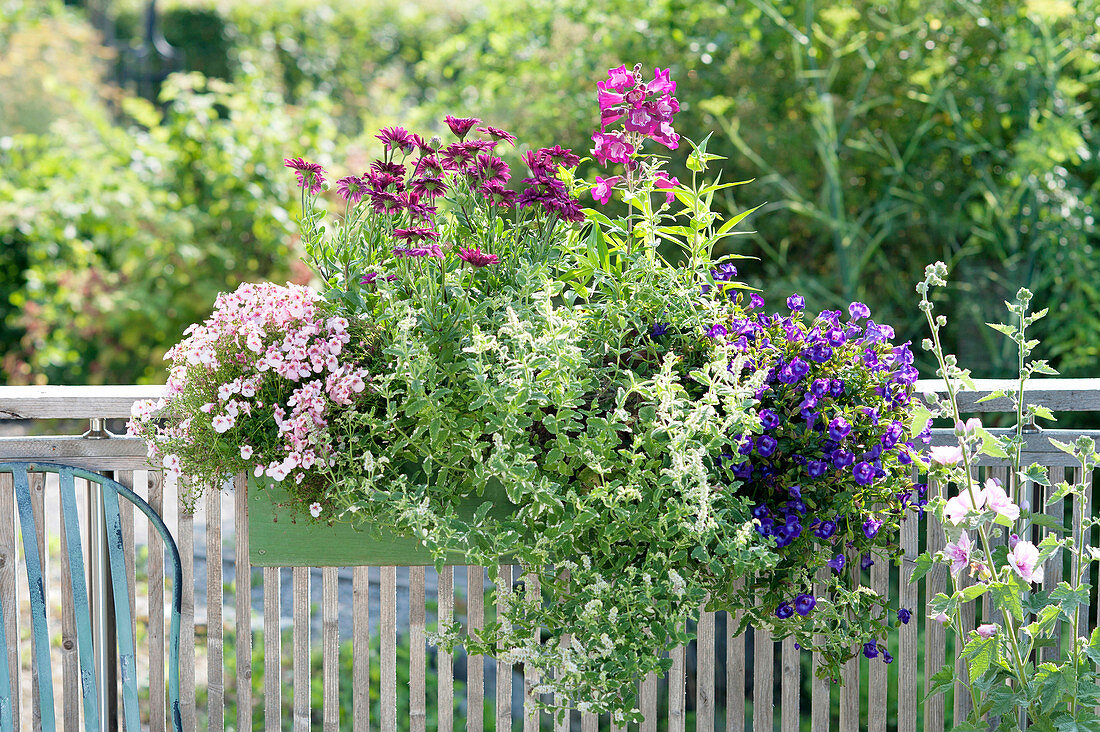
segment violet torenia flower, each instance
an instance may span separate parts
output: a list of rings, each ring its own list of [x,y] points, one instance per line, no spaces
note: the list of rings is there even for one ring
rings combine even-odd
[[[770,457],[774,452],[779,442],[772,435],[763,435],[758,439],[756,448],[759,455],[763,457]]]
[[[854,302],[849,305],[848,311],[852,320],[857,320],[862,318],[866,318],[870,316],[870,310],[868,306],[860,302]]]
[[[900,608],[897,612],[897,616],[899,620],[902,624],[907,624],[911,621],[912,614],[910,610],[905,608]]]
[[[828,470],[828,464],[823,460],[809,460],[806,465],[809,476],[814,479],[821,478]]]
[[[614,186],[621,182],[622,176],[615,176],[605,179],[596,175],[596,184],[592,190],[593,199],[597,201],[602,205],[606,205],[613,191]]]
[[[814,535],[821,539],[826,540],[832,537],[836,533],[837,525],[833,520],[827,520],[820,523],[813,531]]]
[[[828,433],[831,439],[839,442],[849,435],[851,431],[851,425],[841,416],[836,416],[829,424],[828,429]]]
[[[843,554],[836,554],[834,558],[826,562],[827,566],[828,566],[838,573],[842,571],[847,560]]]
[[[1042,582],[1044,577],[1044,569],[1039,561],[1039,552],[1036,546],[1030,541],[1019,541],[1009,552],[1007,557],[1010,565],[1017,574],[1026,582]]]
[[[723,324],[714,324],[707,332],[707,336],[714,339],[724,337],[729,333]]]
[[[773,410],[765,408],[758,411],[762,426],[766,431],[774,428],[779,425],[780,421],[779,417]]]
[[[448,114],[444,120],[454,135],[463,141],[473,127],[479,124],[482,120],[475,118],[457,118]]]
[[[765,303],[764,299],[760,295],[756,293],[752,293],[750,296],[750,308],[760,308],[764,307]]]
[[[805,300],[800,294],[794,294],[788,297],[786,302],[789,309],[793,311],[801,310],[805,308]]]
[[[875,475],[874,467],[865,461],[856,464],[852,470],[855,481],[861,485],[868,485],[873,482]]]
[[[883,661],[887,664],[891,664],[894,659],[892,655],[889,652],[886,646],[882,645],[879,645],[879,649],[882,655]]]
[[[494,254],[484,253],[475,248],[473,249],[460,249],[458,255],[460,259],[478,268],[499,262],[499,257]]]
[[[785,601],[779,604],[774,612],[777,618],[784,619],[790,618],[794,614],[794,610],[791,606],[790,603]]]
[[[861,569],[865,571],[871,568],[875,563],[870,553],[866,553],[861,556]]]
[[[665,322],[655,322],[652,327],[651,332],[651,338],[657,338],[666,335],[668,331],[669,323]]]
[[[884,522],[880,519],[876,517],[870,517],[862,524],[862,531],[869,540],[875,537],[881,528]]]
[[[877,643],[873,640],[863,645],[863,655],[869,659],[873,659],[877,657],[879,653]]]
[[[714,280],[724,282],[732,281],[737,276],[738,272],[735,266],[729,263],[723,263],[716,268],[711,270],[711,276]]]
[[[804,593],[797,596],[794,602],[794,608],[797,613],[802,616],[806,616],[812,610],[816,603],[816,598],[812,595]]]

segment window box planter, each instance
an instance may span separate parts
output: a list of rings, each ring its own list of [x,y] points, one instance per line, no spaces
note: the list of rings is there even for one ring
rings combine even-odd
[[[384,528],[378,534],[344,522],[330,523],[314,519],[305,511],[299,508],[285,488],[269,479],[249,477],[248,494],[249,557],[252,565],[264,567],[307,566],[427,566],[436,564],[430,553],[416,538],[399,534]],[[470,496],[459,507],[459,514],[464,518],[472,518],[478,507],[488,500],[494,505],[489,514],[500,517],[508,516],[515,508],[507,499],[503,486],[495,482],[487,486],[482,496]],[[464,554],[456,551],[445,564],[460,565],[468,563]]]

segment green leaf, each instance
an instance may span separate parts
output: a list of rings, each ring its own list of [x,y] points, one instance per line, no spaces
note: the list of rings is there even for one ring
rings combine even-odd
[[[987,321],[986,325],[994,330],[1007,336],[1012,337],[1015,335],[1015,328],[1012,326],[1000,323],[988,323]]]
[[[926,701],[938,694],[942,694],[952,689],[956,680],[954,664],[946,664],[929,679],[929,686],[928,691],[924,698]]]
[[[982,440],[982,446],[980,452],[985,455],[996,458],[1007,458],[1008,454],[994,436],[985,429],[978,429],[977,433]]]
[[[910,406],[911,414],[908,425],[909,433],[915,435],[923,430],[933,415],[931,411],[920,400],[914,400]]]
[[[1064,443],[1052,438],[1048,438],[1049,442],[1060,451],[1072,455],[1074,454],[1074,445],[1071,443]]]
[[[1038,405],[1030,406],[1030,410],[1034,416],[1051,421],[1057,421],[1052,411],[1047,407]]]
[[[1025,469],[1024,474],[1025,479],[1040,485],[1047,486],[1051,485],[1047,469],[1036,464],[1032,464]]]
[[[927,552],[918,556],[915,561],[915,567],[909,583],[915,584],[923,580],[930,570],[936,565],[932,555]]]
[[[967,602],[972,601],[985,594],[988,589],[987,585],[983,583],[976,583],[966,587],[961,590],[962,601]]]
[[[1084,583],[1074,589],[1069,583],[1062,581],[1050,594],[1051,601],[1057,602],[1062,615],[1067,621],[1072,622],[1076,613],[1076,608],[1083,606],[1088,608],[1090,601],[1090,584]]]
[[[968,667],[971,680],[979,678],[999,659],[999,640],[995,635],[988,638],[977,636],[966,644],[963,649],[963,656],[971,661]]]
[[[993,391],[989,394],[975,401],[975,403],[981,403],[1008,396],[1008,393],[1004,390],[998,389]]]
[[[1023,617],[1022,603],[1020,597],[1020,591],[1014,579],[1009,583],[996,583],[991,586],[991,593],[996,606],[1009,613],[1018,621],[1022,621]]]
[[[1095,663],[1100,664],[1100,626],[1092,631],[1092,634],[1090,635],[1089,642],[1085,649],[1085,652],[1089,659]]]

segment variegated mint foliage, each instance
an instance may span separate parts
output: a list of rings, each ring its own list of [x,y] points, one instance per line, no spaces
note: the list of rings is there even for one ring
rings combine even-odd
[[[963,682],[971,697],[969,717],[957,720],[955,730],[1016,730],[1023,719],[1031,729],[1064,730],[1100,730],[1100,722],[1093,710],[1100,702],[1096,663],[1100,662],[1100,628],[1088,635],[1091,566],[1100,556],[1088,541],[1096,521],[1087,511],[1086,485],[1057,480],[1039,465],[1022,466],[1022,457],[1036,418],[1054,419],[1047,407],[1026,403],[1024,387],[1033,374],[1056,374],[1045,361],[1029,359],[1038,342],[1027,339],[1026,330],[1047,311],[1030,312],[1031,292],[1020,289],[1014,302],[1006,303],[1015,323],[988,325],[1013,340],[1018,352],[1019,379],[1014,388],[993,393],[984,399],[1007,398],[1016,416],[1016,427],[996,433],[986,430],[978,418],[962,419],[957,398],[960,391],[975,388],[968,371],[960,367],[954,355],[944,353],[939,336],[947,318],[934,314],[931,288],[946,286],[947,267],[941,262],[927,266],[925,280],[916,287],[932,333],[923,346],[937,358],[939,376],[945,379],[946,397],[931,398],[930,409],[918,410],[913,420],[946,419],[955,425],[955,443],[934,447],[927,459],[929,478],[944,486],[943,493],[928,504],[945,529],[946,543],[943,551],[919,556],[913,582],[921,580],[935,564],[947,565],[951,590],[928,600],[928,618],[951,628],[967,662]],[[1057,449],[1072,455],[1086,481],[1100,462],[1094,441],[1084,435],[1071,444],[1048,439]],[[1007,485],[993,478],[979,479],[977,464],[981,456],[1002,461],[1010,470]],[[934,675],[930,693],[943,693],[958,681],[953,662]],[[1043,506],[1066,500],[1072,505],[1072,517],[1064,523],[1043,513]],[[1039,589],[1052,567],[1069,566],[1069,576],[1048,592]],[[985,599],[997,612],[977,623],[963,609]],[[1043,504],[1032,506],[1020,486],[1042,486]]]

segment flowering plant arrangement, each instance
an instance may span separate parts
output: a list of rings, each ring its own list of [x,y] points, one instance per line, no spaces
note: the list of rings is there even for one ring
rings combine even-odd
[[[764,315],[762,300],[739,283],[730,256],[716,262],[712,251],[745,215],[720,223],[708,204],[716,191],[735,184],[709,180],[706,141],[691,144],[689,185],[671,178],[649,144],[677,150],[675,86],[666,69],[648,75],[622,66],[597,86],[602,121],[592,153],[613,174],[590,184],[573,176],[580,157],[558,146],[524,152],[522,190],[508,189],[512,169],[503,156],[518,140],[473,118],[446,118],[453,143],[389,127],[378,134],[384,152],[368,172],[335,180],[343,217],[328,225],[321,199],[329,173],[315,163],[290,158],[302,190],[303,248],[323,287],[320,296],[295,288],[247,286],[219,300],[214,315],[168,355],[175,360],[167,402],[137,407],[133,424],[158,456],[212,486],[243,469],[280,484],[319,521],[346,521],[417,537],[441,564],[457,550],[472,564],[494,567],[504,555],[523,566],[531,593],[497,586],[498,619],[480,632],[442,626],[434,640],[526,664],[541,674],[536,692],[553,708],[612,713],[617,723],[638,718],[633,682],[670,665],[660,652],[687,641],[687,621],[703,606],[745,609],[747,619],[822,650],[829,675],[889,623],[883,601],[856,587],[860,565],[893,557],[897,525],[920,508],[908,467],[913,442],[905,416],[915,375],[908,347],[891,345],[892,330],[871,321],[865,305],[809,317],[795,295],[784,314]],[[458,510],[492,485],[502,488],[513,511],[493,513],[484,501],[472,516]],[[580,205],[585,193],[602,206],[616,196],[626,203],[625,216]],[[160,425],[155,412],[183,415]]]
[[[929,410],[917,414],[953,420],[957,443],[931,448],[928,476],[951,488],[949,497],[936,496],[928,505],[944,528],[947,542],[942,551],[920,555],[912,581],[919,581],[934,565],[946,565],[951,579],[950,592],[937,594],[928,604],[931,619],[952,629],[966,663],[962,680],[951,663],[933,677],[928,694],[942,693],[961,680],[970,695],[970,710],[966,720],[956,720],[955,730],[1014,730],[1022,728],[1049,730],[1100,730],[1094,709],[1100,702],[1100,683],[1095,664],[1100,662],[1100,629],[1086,637],[1090,599],[1089,568],[1100,556],[1089,543],[1090,530],[1100,522],[1088,514],[1085,482],[1100,463],[1094,440],[1084,435],[1071,444],[1049,438],[1054,447],[1072,456],[1078,466],[1076,481],[1059,480],[1040,465],[1022,466],[1022,454],[1027,444],[1025,429],[1035,418],[1054,419],[1050,409],[1025,402],[1024,387],[1033,374],[1057,374],[1045,361],[1029,359],[1038,342],[1027,339],[1027,328],[1046,314],[1046,309],[1030,312],[1031,291],[1020,289],[1014,302],[1006,303],[1016,322],[989,324],[1016,343],[1020,376],[1015,388],[990,394],[986,399],[1008,398],[1016,414],[1016,426],[1000,435],[991,434],[976,417],[963,422],[956,395],[964,388],[974,389],[969,371],[960,367],[955,356],[944,352],[938,336],[947,319],[934,313],[931,288],[946,286],[947,266],[940,262],[926,267],[925,278],[917,287],[931,332],[923,347],[934,354],[946,386],[946,397],[932,397]],[[1046,504],[1071,500],[1074,515],[1068,526],[1032,507],[1022,487],[1042,486]],[[1011,468],[1007,485],[995,479],[979,480],[976,464],[980,454],[1004,461]],[[1044,583],[1047,566],[1060,566],[1068,555],[1069,578],[1043,591],[1035,587]],[[988,609],[974,628],[963,609],[985,597]],[[1070,637],[1060,651],[1054,649],[1068,627]]]

